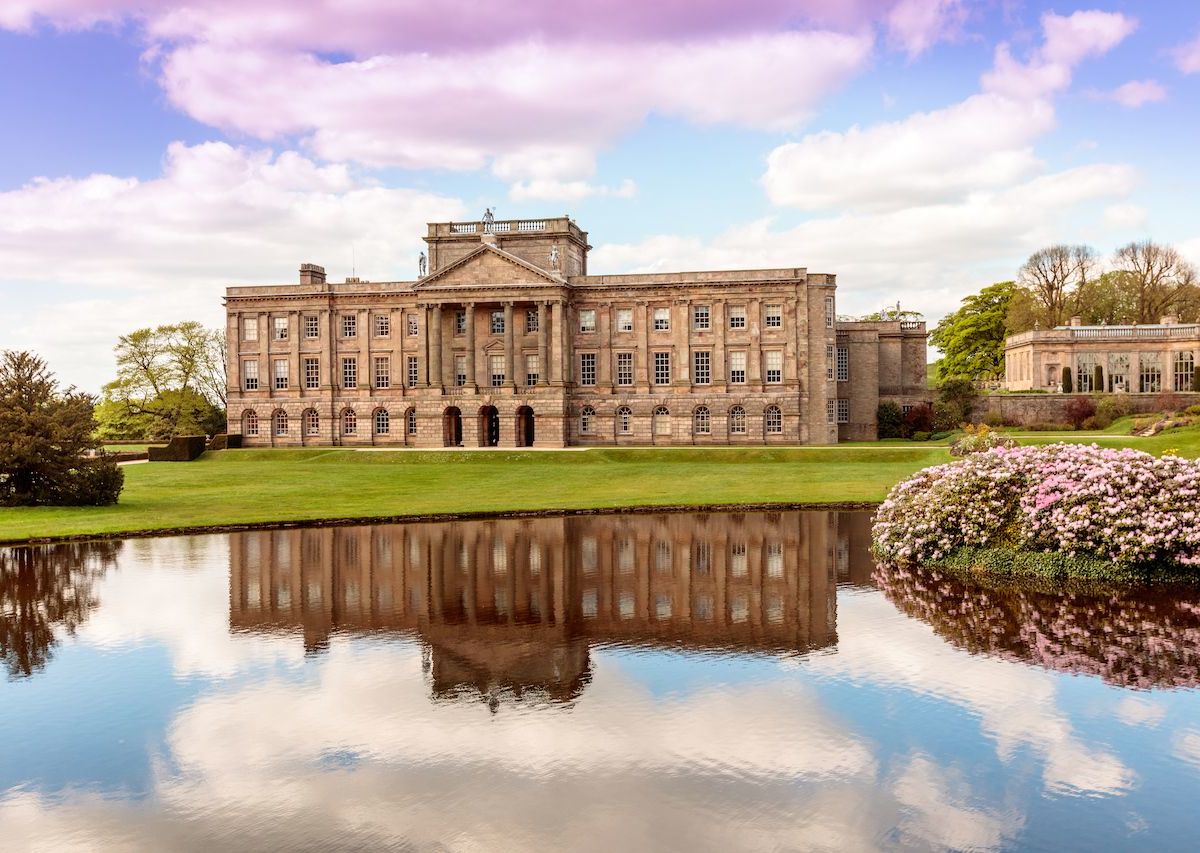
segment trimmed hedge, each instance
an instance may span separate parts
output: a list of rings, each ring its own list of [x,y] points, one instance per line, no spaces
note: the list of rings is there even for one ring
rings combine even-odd
[[[206,449],[206,436],[176,436],[164,447],[150,447],[148,453],[150,461],[192,461],[198,458]]]

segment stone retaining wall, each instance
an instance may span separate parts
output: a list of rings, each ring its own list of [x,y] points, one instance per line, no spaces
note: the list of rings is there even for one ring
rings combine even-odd
[[[1088,397],[1096,404],[1107,397],[1117,396],[1106,394],[998,394],[981,396],[975,404],[972,420],[980,421],[988,414],[999,415],[1007,424],[1026,425],[1041,423],[1064,423],[1068,421],[1066,410],[1070,401],[1077,397]],[[1192,405],[1200,405],[1200,393],[1126,394],[1121,395],[1128,403],[1134,414],[1140,414],[1183,409]]]

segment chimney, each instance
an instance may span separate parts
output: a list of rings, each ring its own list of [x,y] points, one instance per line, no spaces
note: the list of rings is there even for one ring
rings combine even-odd
[[[326,281],[326,273],[324,267],[311,263],[302,263],[299,272],[301,285],[324,285]]]
[[[1069,327],[1078,327],[1082,326],[1082,317],[1078,315],[1070,317],[1069,322]]]
[[[1160,318],[1160,325],[1172,326],[1179,324],[1179,317],[1176,315],[1172,315],[1165,315]]]

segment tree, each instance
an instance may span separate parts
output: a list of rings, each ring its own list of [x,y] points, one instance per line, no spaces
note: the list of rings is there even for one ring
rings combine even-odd
[[[898,301],[895,306],[889,307],[869,313],[857,319],[861,321],[885,321],[908,320],[920,320],[924,318],[924,314],[920,311],[909,309],[903,309]]]
[[[96,505],[116,503],[123,483],[123,473],[110,458],[85,459],[85,453],[99,446],[94,434],[93,399],[72,389],[60,393],[55,380],[42,360],[28,352],[5,351],[0,359],[0,505]]]
[[[897,438],[902,437],[903,415],[901,407],[893,401],[882,401],[877,408],[877,435],[878,439]]]
[[[1196,271],[1175,248],[1148,241],[1132,242],[1118,249],[1112,261],[1120,273],[1123,285],[1133,303],[1136,323],[1157,323],[1162,316],[1174,312],[1184,298],[1195,296]]]
[[[1062,393],[1073,393],[1073,379],[1070,367],[1064,366],[1062,369]]]
[[[101,428],[106,432],[114,432],[126,425],[141,434],[118,437],[168,438],[174,435],[220,432],[225,419],[226,387],[225,341],[221,332],[205,328],[195,321],[137,330],[121,337],[116,347],[117,378],[104,387],[105,397],[101,411],[105,418]]]
[[[965,377],[971,379],[993,379],[1003,375],[1004,363],[1003,349],[1010,304],[1016,289],[1014,282],[1001,282],[984,287],[980,292],[964,298],[959,309],[943,318],[930,335],[931,342],[943,352],[939,374],[944,377]]]
[[[1030,256],[1019,272],[1018,279],[1020,284],[1031,292],[1042,312],[1046,324],[1051,327],[1062,324],[1076,295],[1084,289],[1096,264],[1095,251],[1086,245],[1067,246],[1059,244],[1042,249]]]

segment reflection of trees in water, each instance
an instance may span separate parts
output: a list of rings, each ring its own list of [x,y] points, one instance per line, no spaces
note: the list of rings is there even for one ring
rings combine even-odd
[[[120,547],[119,542],[89,542],[25,548],[0,549],[0,653],[11,679],[27,677],[44,667],[50,659],[60,630],[72,635],[99,603],[93,592],[93,586],[113,564]]]
[[[968,651],[1033,663],[1058,671],[1098,676],[1108,683],[1134,688],[1189,687],[1200,684],[1200,588],[1073,586],[1065,590],[1046,590],[1035,583],[999,582],[949,575],[938,570],[882,567],[875,571],[875,581],[886,597],[904,613],[929,623],[941,637]]]

